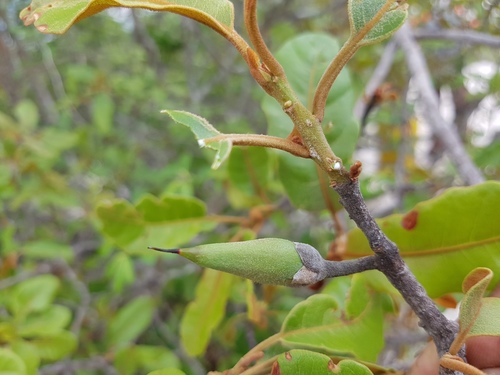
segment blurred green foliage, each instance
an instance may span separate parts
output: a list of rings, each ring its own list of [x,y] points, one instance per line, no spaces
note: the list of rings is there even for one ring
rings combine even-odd
[[[173,256],[148,252],[147,246],[174,247],[272,236],[310,243],[325,254],[345,238],[332,232],[332,213],[341,218],[344,232],[350,229],[330,188],[309,160],[302,160],[274,150],[243,148],[233,150],[227,162],[215,171],[210,169],[214,153],[198,147],[189,130],[159,112],[166,108],[190,111],[208,119],[220,132],[286,135],[292,127],[280,109],[256,87],[239,55],[213,31],[177,15],[114,9],[77,24],[65,36],[53,37],[22,26],[16,17],[27,1],[0,4],[0,301],[0,370],[14,374],[147,374],[163,375],[194,374],[230,368],[257,344],[272,336],[268,357],[283,361],[282,353],[292,347],[306,347],[339,360],[348,357],[373,362],[382,357],[384,315],[391,321],[403,301],[384,278],[371,273],[333,280],[321,291],[255,285],[226,274],[201,270]],[[381,213],[405,212],[442,189],[454,184],[454,173],[447,162],[438,174],[432,164],[422,165],[417,154],[417,128],[412,106],[405,101],[409,81],[400,55],[387,79],[395,96],[381,102],[370,116],[368,128],[361,130],[351,112],[385,47],[378,45],[363,48],[335,83],[326,111],[325,132],[335,151],[348,161],[358,149],[377,149],[377,169],[361,178],[364,196],[375,199],[393,191],[400,195],[398,203]],[[258,5],[263,33],[285,68],[300,97],[307,103],[323,68],[349,34],[346,8],[344,2],[317,0],[308,2],[277,0]],[[424,42],[438,86],[450,85],[457,93],[464,89],[462,67],[478,60],[495,61],[497,55],[487,48],[457,46],[451,52],[433,42]],[[450,9],[432,8],[430,3],[412,4],[413,20],[422,25],[431,20],[445,27],[472,27],[487,33],[495,29],[499,18],[473,1],[459,1]],[[482,148],[473,148],[471,132],[462,133],[477,163],[490,178],[499,178],[498,142],[491,141]],[[476,105],[488,95],[498,95],[498,73],[491,78],[488,92],[464,95],[465,101]],[[436,143],[426,156],[433,162],[442,151]],[[236,2],[236,29],[242,30],[240,2]],[[478,16],[468,20],[459,9],[474,10]],[[366,362],[371,371],[382,374],[385,368]],[[493,257],[498,257],[498,238],[491,244]],[[401,178],[393,172],[402,163],[405,174]],[[434,297],[457,291],[450,287]],[[479,192],[471,193],[473,209]]]

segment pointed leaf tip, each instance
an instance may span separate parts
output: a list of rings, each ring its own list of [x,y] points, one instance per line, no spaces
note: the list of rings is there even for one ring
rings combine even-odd
[[[153,247],[149,246],[148,249],[150,249],[161,252],[169,253],[180,254],[180,250],[179,248],[173,249],[166,249],[155,247]]]

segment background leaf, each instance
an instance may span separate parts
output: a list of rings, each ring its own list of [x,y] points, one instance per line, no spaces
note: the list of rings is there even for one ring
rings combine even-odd
[[[148,296],[142,296],[133,300],[119,310],[115,317],[111,320],[106,333],[106,341],[108,346],[120,348],[125,346],[134,340],[151,324],[156,304],[152,298]]]
[[[194,300],[189,303],[183,316],[181,321],[180,332],[181,341],[188,354],[192,356],[196,356],[202,354],[205,350],[207,346],[213,330],[219,325],[224,316],[225,309],[231,286],[236,278],[230,274],[209,269],[205,269],[201,278],[196,288],[196,295]]]
[[[162,112],[169,114],[168,115],[176,122],[186,126],[192,131],[201,147],[207,147],[217,151],[212,167],[213,169],[217,169],[228,157],[232,149],[232,142],[225,140],[214,143],[206,144],[202,140],[220,135],[222,134],[214,128],[207,120],[199,116],[187,112],[181,111],[166,110]]]
[[[164,347],[158,346],[134,345],[118,351],[115,357],[114,364],[121,375],[133,375],[139,373],[143,373],[160,368],[177,368],[180,364],[174,353]]]
[[[109,94],[101,93],[92,99],[92,117],[93,123],[99,133],[103,135],[108,135],[110,132],[113,125],[113,119],[115,108],[114,102]]]
[[[28,337],[41,336],[55,334],[63,330],[68,325],[71,320],[71,312],[67,307],[58,305],[52,305],[42,312],[30,314],[19,326],[18,332],[21,336]]]
[[[101,203],[97,208],[97,214],[102,224],[102,229],[112,240],[129,254],[138,254],[143,255],[152,252],[147,250],[147,246],[177,247],[189,241],[202,231],[211,229],[216,224],[206,219],[206,207],[201,201],[193,197],[167,194],[160,198],[148,194],[143,196],[135,206],[125,200],[117,199]]]
[[[363,39],[360,44],[364,45],[376,43],[389,37],[402,26],[406,19],[408,14],[408,4],[401,5],[395,0],[393,6],[389,11],[385,13],[381,19],[370,31]],[[349,0],[348,5],[349,20],[351,27],[351,37],[360,31],[376,14],[385,4],[387,0]]]
[[[316,86],[322,74],[339,49],[337,41],[329,35],[318,33],[305,33],[288,41],[277,51],[276,56],[285,69],[291,85],[295,89],[300,100],[310,108]],[[344,69],[337,79],[331,90],[327,101],[323,126],[327,138],[335,154],[345,161],[351,156],[358,136],[358,125],[352,115],[355,97],[351,80],[347,69]],[[298,158],[281,151],[278,155],[279,165],[279,177],[289,198],[296,207],[311,210],[323,209],[325,205],[323,199],[322,187],[333,203],[339,201],[333,190],[328,187],[328,178],[318,178],[319,173],[313,161]],[[273,98],[266,96],[262,102],[262,107],[267,118],[269,135],[285,137],[292,131],[293,125],[290,120]]]
[[[334,373],[344,375],[371,375],[372,373],[366,366],[351,360],[343,360],[335,364],[330,357],[323,354],[306,350],[294,349],[279,356],[277,361],[279,365],[280,370],[279,374],[286,375],[300,375],[305,374],[326,375]]]
[[[26,367],[23,361],[17,354],[10,350],[5,348],[0,348],[0,373],[10,375],[26,375]]]
[[[449,189],[440,196],[418,204],[406,215],[396,214],[377,221],[389,238],[397,244],[408,265],[417,278],[423,285],[431,297],[439,297],[448,293],[461,292],[462,281],[471,270],[478,267],[490,267],[494,272],[493,284],[500,280],[500,221],[496,220],[497,214],[500,209],[500,182],[489,181],[482,184],[470,187]],[[356,257],[371,254],[367,240],[358,228],[349,232],[346,254],[347,257]]]
[[[51,304],[60,285],[59,279],[52,275],[42,275],[24,281],[14,286],[9,301],[9,306],[14,315],[19,317],[24,316],[32,312],[38,312],[47,309]]]
[[[306,300],[298,304],[290,311],[283,324],[280,332],[282,341],[288,345],[312,348],[319,350],[328,350],[346,355],[353,355],[357,358],[368,361],[375,361],[379,352],[383,347],[383,317],[381,303],[375,297],[362,314],[351,320],[344,319],[339,312],[335,312],[337,305],[334,298],[328,295],[318,294],[310,297]],[[369,346],[363,344],[370,341]]]
[[[30,341],[36,348],[39,355],[42,360],[51,361],[56,361],[61,359],[73,352],[77,346],[77,340],[74,334],[68,331],[62,331],[55,334],[47,335],[40,337],[38,337]]]

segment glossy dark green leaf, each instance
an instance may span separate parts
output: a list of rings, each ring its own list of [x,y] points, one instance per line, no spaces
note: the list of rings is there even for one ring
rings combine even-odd
[[[130,202],[120,199],[102,202],[97,208],[97,214],[102,224],[102,231],[109,236],[120,246],[126,246],[136,239],[143,233],[145,226],[141,215]]]
[[[74,254],[72,249],[70,245],[47,240],[41,240],[37,241],[30,242],[23,246],[22,250],[22,254],[30,258],[37,259],[63,259],[68,262],[72,261]]]
[[[141,254],[152,253],[147,250],[147,246],[172,247],[178,247],[188,242],[202,231],[213,229],[215,223],[207,219],[205,205],[199,200],[193,197],[174,195],[166,195],[161,198],[150,195],[144,195],[135,206],[124,200],[105,201],[98,206],[97,213],[101,222],[103,232],[109,236],[117,245],[131,254]]]

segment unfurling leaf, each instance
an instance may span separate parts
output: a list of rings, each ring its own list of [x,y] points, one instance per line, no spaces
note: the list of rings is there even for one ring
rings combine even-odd
[[[381,8],[385,5],[387,1],[392,1],[393,3],[389,9],[368,33],[364,37],[359,44],[366,45],[377,43],[389,37],[402,26],[406,19],[408,14],[407,9],[407,4],[401,4],[397,1],[390,0],[349,0],[348,5],[348,11],[352,37],[361,31],[374,17]]]
[[[275,238],[268,238],[249,241],[202,245],[187,249],[177,249],[165,250],[152,247],[152,249],[165,252],[176,253],[188,259],[201,266],[226,272],[249,279],[258,283],[265,284],[295,286],[309,285],[324,279],[326,275],[323,259],[316,249],[308,245]]]
[[[234,11],[232,3],[227,0],[213,0],[209,1],[189,0],[178,0],[174,1],[162,0],[33,0],[29,6],[21,11],[20,16],[26,26],[34,24],[37,29],[43,33],[64,34],[74,23],[111,7],[142,8],[157,11],[163,11],[175,13],[191,18],[210,27],[226,37],[233,29]]]
[[[216,142],[206,144],[204,139],[215,137],[222,134],[217,130],[205,119],[199,116],[183,111],[169,110],[165,110],[161,113],[166,113],[175,121],[190,128],[198,141],[200,147],[207,147],[218,151],[217,152],[211,168],[216,169],[228,158],[232,148],[232,142],[229,140],[223,140]]]
[[[493,277],[493,272],[487,268],[476,268],[466,276],[463,282],[463,287],[464,297],[461,304],[459,319],[459,331],[449,350],[450,355],[456,355],[465,342],[467,337],[481,335],[494,335],[499,333],[498,320],[493,317],[498,317],[500,311],[497,309],[500,305],[493,303],[486,302],[487,307],[480,320],[479,318],[483,307],[483,296]]]
[[[485,335],[500,335],[500,298],[482,298],[493,276],[493,272],[487,268],[477,268],[470,273],[463,282],[463,290],[465,294],[461,304],[459,320],[460,322],[460,331],[467,335],[467,337]]]

